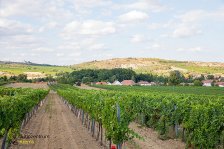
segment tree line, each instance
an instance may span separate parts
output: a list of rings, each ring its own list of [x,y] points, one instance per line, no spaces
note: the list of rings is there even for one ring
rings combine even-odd
[[[50,75],[48,75],[48,76],[44,78],[28,79],[26,74],[20,74],[16,76],[15,75],[13,76],[9,76],[11,77],[4,76],[0,77],[0,85],[3,85],[9,83],[21,82],[28,83],[42,82],[55,81],[55,79]]]
[[[74,71],[70,73],[65,73],[57,74],[57,80],[61,83],[73,84],[76,82],[88,83],[93,82],[101,82],[99,81],[111,82],[111,83],[115,81],[116,80],[120,81],[127,80],[132,80],[136,82],[138,82],[142,80],[152,82],[152,81],[161,82],[167,82],[168,80],[168,78],[164,76],[161,76],[149,74],[141,74],[143,73],[138,74],[134,71],[130,69],[119,68],[115,68],[113,69],[96,69],[98,70],[90,69],[85,69],[77,71]]]
[[[186,77],[179,71],[177,70],[171,71],[169,75],[167,76],[161,76],[153,74],[144,74],[142,73],[138,74],[134,71],[131,69],[119,68],[115,68],[113,69],[96,69],[98,70],[92,69],[84,69],[76,71],[74,71],[70,73],[61,73],[57,74],[57,81],[60,83],[68,84],[83,83],[87,84],[93,82],[108,82],[112,83],[116,80],[120,81],[127,80],[132,80],[135,82],[143,81],[154,82],[161,85],[179,85],[183,82],[186,86],[187,85],[191,84],[197,86],[202,86],[202,81],[208,79],[214,79],[214,76],[212,75],[205,76],[203,75],[196,77],[189,75]]]

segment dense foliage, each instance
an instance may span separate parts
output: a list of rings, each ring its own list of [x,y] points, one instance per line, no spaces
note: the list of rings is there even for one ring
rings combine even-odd
[[[26,113],[30,112],[31,109],[36,105],[47,95],[48,91],[49,90],[37,89],[27,89],[17,88],[19,89],[11,88],[6,88],[0,87],[0,136],[1,138],[4,134],[6,130],[9,130],[9,134],[10,138],[14,137],[19,134],[19,129],[23,119],[24,119]]]
[[[149,127],[155,128],[162,135],[167,136],[170,130],[170,127],[178,126],[178,130],[182,129],[182,138],[186,141],[187,145],[193,146],[197,148],[214,148],[222,144],[223,144],[224,132],[224,97],[220,96],[211,96],[179,94],[172,93],[168,94],[158,94],[158,92],[133,92],[132,90],[124,92],[114,91],[104,91],[82,90],[64,86],[58,85],[53,87],[58,91],[59,95],[63,96],[68,102],[90,114],[91,117],[102,123],[104,128],[106,129],[107,138],[118,144],[137,136],[133,131],[128,128],[130,123],[140,116],[144,118],[143,123]],[[117,107],[120,106],[120,122],[118,121],[117,114]]]
[[[8,81],[8,80],[6,76],[2,76],[4,77],[0,77],[0,85],[3,85],[7,83]]]
[[[194,86],[202,86],[203,85],[201,81],[200,80],[196,80],[192,83],[194,83]]]
[[[76,82],[81,82],[85,83],[103,81],[113,82],[116,80],[122,81],[125,80],[132,80],[138,82],[142,80],[149,81],[149,82],[153,81],[160,82],[167,82],[167,78],[166,77],[149,74],[136,74],[133,70],[129,69],[116,68],[114,69],[100,69],[96,70],[90,69],[85,69],[77,71],[73,71],[72,73],[66,73],[58,74],[58,80],[60,83],[73,84]]]
[[[184,81],[184,76],[179,72],[181,71],[171,71],[170,73],[169,80],[168,80],[170,85],[177,85]]]
[[[177,70],[171,71],[169,76],[160,76],[152,74],[144,74],[140,73],[140,74],[137,73],[131,69],[116,68],[114,69],[85,69],[74,71],[70,73],[61,73],[57,74],[57,80],[59,83],[68,84],[74,84],[78,82],[83,82],[81,83],[89,84],[92,82],[103,82],[101,81],[108,82],[113,82],[116,80],[120,81],[127,80],[132,80],[135,82],[144,81],[153,82],[157,82],[157,84],[164,85],[170,85],[174,86],[179,85],[184,85],[188,86],[189,85],[193,85],[194,81],[197,80],[195,85],[199,85],[203,82],[201,81],[206,79],[213,78],[215,82],[219,82],[218,78],[215,79],[213,75],[208,75],[207,78],[203,75],[195,77],[189,74],[185,76],[179,71]]]
[[[20,74],[17,76],[13,76],[9,77],[9,78],[5,76],[1,77],[0,78],[0,85],[2,85],[10,83],[21,82],[26,82],[24,83],[29,82],[31,83],[32,81],[33,83],[38,82],[49,82],[47,81],[51,82],[56,80],[50,75],[48,75],[44,78],[38,78],[32,79],[28,79],[26,74]]]

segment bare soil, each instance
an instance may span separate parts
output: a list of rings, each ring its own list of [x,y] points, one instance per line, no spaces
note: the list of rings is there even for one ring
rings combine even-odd
[[[54,148],[61,149],[98,149],[102,148],[81,124],[81,123],[74,115],[69,109],[62,101],[58,95],[52,91],[51,91],[47,97],[47,99],[45,103],[31,119],[22,131],[23,136],[26,135],[36,136],[37,135],[41,135],[41,137],[35,138],[23,139],[25,138],[17,138],[18,145],[13,145],[9,148],[16,149],[56,149]]]
[[[98,88],[89,86],[84,84],[81,84],[81,86],[75,86],[81,89],[94,90],[106,90],[104,89]]]
[[[139,125],[135,123],[132,123],[128,126],[144,138],[144,140],[134,139],[133,141],[129,141],[127,146],[128,146],[129,149],[185,149],[185,144],[179,140],[169,139],[171,140],[162,140],[158,138],[159,136],[159,134],[157,132],[150,128],[143,127],[139,127]]]

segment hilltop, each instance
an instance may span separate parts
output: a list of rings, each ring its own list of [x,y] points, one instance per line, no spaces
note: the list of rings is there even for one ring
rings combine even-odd
[[[182,61],[168,60],[153,58],[114,58],[114,59],[86,62],[82,63],[73,65],[72,68],[76,70],[85,69],[102,69],[123,68],[130,68],[137,72],[138,73],[149,73],[161,75],[168,75],[170,71],[174,70],[178,70],[185,74],[199,75],[202,74],[211,74],[224,76],[224,63],[214,62],[206,62],[186,61]]]

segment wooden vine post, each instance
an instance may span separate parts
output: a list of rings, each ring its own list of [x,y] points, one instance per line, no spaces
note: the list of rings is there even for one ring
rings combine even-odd
[[[117,119],[119,125],[120,123],[120,107],[118,103],[116,104],[117,110]],[[120,143],[118,144],[117,145],[117,149],[121,149],[122,148],[122,144]]]

